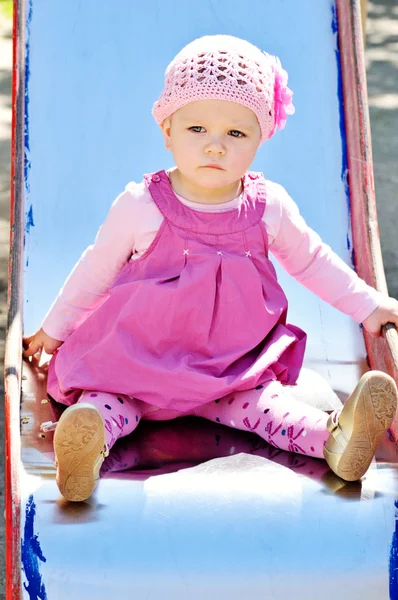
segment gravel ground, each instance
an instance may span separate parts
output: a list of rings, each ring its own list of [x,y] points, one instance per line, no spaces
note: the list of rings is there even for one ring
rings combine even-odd
[[[389,291],[392,296],[398,297],[398,236],[394,230],[398,221],[398,204],[396,194],[398,187],[398,172],[397,168],[398,148],[398,7],[397,0],[373,0],[368,2],[367,39],[367,48],[366,52],[368,79],[368,88],[374,160],[374,168],[381,242]],[[7,264],[8,257],[9,223],[10,139],[11,119],[11,73],[12,53],[11,22],[0,11],[0,362],[4,357],[4,340],[6,316]],[[4,525],[0,522],[0,599],[4,599]],[[0,426],[1,444],[3,444],[3,407],[1,402],[0,407]],[[3,511],[3,490],[0,485],[0,515]],[[4,474],[3,455],[0,461],[0,478]],[[3,382],[0,378],[1,393],[3,393]]]
[[[398,222],[398,204],[397,200],[398,178],[397,162],[398,157],[398,0],[373,0],[369,5],[367,27],[367,47],[366,51],[368,90],[372,136],[375,182],[379,225],[384,264],[390,296],[398,297],[398,237],[395,229]]]

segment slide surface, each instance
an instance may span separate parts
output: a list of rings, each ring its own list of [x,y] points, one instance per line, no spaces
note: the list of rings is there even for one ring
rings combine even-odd
[[[357,3],[325,0],[251,0],[247,3],[228,0],[206,0],[195,6],[185,0],[139,3],[123,0],[117,3],[71,0],[67,2],[16,1],[15,29],[12,242],[10,269],[10,309],[6,359],[7,503],[7,587],[9,598],[50,599],[226,599],[230,600],[335,599],[337,587],[341,598],[398,598],[398,547],[395,515],[398,486],[394,465],[398,458],[394,438],[387,435],[364,481],[344,486],[319,460],[278,451],[250,432],[239,432],[194,419],[145,424],[111,452],[95,495],[88,503],[72,505],[63,502],[56,487],[51,434],[41,438],[38,424],[53,418],[45,393],[45,369],[21,363],[20,336],[36,330],[73,265],[94,237],[111,204],[129,181],[140,181],[143,174],[172,166],[172,158],[163,145],[160,131],[150,113],[161,90],[166,65],[183,45],[204,34],[229,33],[246,39],[278,57],[289,74],[296,112],[283,131],[262,146],[252,167],[285,186],[310,226],[349,264],[383,288],[376,238],[361,239],[357,225],[371,203],[371,156],[359,156],[367,167],[355,209],[352,200],[355,183],[355,130],[366,152],[366,90],[353,74],[362,67]],[[308,332],[306,365],[329,381],[343,403],[369,364],[394,372],[393,352],[386,342],[366,346],[360,326],[299,285],[276,265],[278,276],[290,299],[290,320]],[[365,98],[365,116],[358,114],[355,103]],[[361,257],[370,255],[372,268],[361,265]],[[322,409],[331,408],[326,397],[320,399]]]

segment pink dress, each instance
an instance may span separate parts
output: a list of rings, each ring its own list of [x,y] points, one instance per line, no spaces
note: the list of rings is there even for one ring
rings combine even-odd
[[[283,384],[295,384],[301,368],[305,349],[306,335],[301,329],[286,323],[287,299],[277,280],[274,268],[268,257],[267,235],[262,218],[266,203],[266,185],[262,175],[250,172],[244,176],[244,201],[240,210],[217,213],[206,213],[195,211],[184,205],[175,196],[166,173],[161,171],[144,177],[150,193],[164,219],[155,238],[145,254],[137,260],[127,262],[112,284],[109,296],[66,340],[52,358],[49,371],[48,392],[54,399],[65,404],[75,403],[83,390],[110,392],[136,397],[152,406],[186,412],[235,391],[248,390],[272,380],[278,380]]]

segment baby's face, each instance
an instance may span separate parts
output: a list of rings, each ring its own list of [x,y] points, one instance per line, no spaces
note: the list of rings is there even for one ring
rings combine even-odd
[[[221,100],[198,100],[190,103],[178,110],[161,125],[166,144],[166,148],[172,152],[177,167],[182,174],[198,186],[206,188],[221,188],[239,180],[248,169],[253,160],[259,145],[261,136],[260,129],[256,116],[251,110],[237,103]]]

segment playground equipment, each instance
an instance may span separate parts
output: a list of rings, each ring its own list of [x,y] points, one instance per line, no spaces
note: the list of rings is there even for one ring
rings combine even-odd
[[[44,3],[37,0],[16,0],[14,21],[13,142],[11,222],[10,297],[6,358],[6,486],[7,599],[178,599],[279,600],[291,596],[306,600],[340,598],[378,599],[398,596],[395,503],[398,487],[395,471],[397,422],[381,444],[377,457],[363,482],[346,485],[331,474],[322,461],[276,451],[254,435],[190,419],[161,424],[146,423],[112,450],[95,496],[87,503],[71,505],[61,499],[55,483],[51,435],[39,432],[40,423],[55,419],[45,393],[46,366],[22,361],[22,334],[36,329],[77,257],[93,238],[111,202],[129,180],[140,180],[143,173],[171,166],[149,109],[161,89],[164,67],[187,41],[208,33],[228,33],[242,37],[281,57],[295,95],[296,114],[284,131],[262,147],[252,167],[287,187],[307,221],[367,282],[386,292],[377,227],[359,1],[339,0],[252,0],[248,3],[202,0],[195,16],[186,0],[140,3],[121,0],[116,4],[91,0]],[[359,326],[305,290],[278,268],[278,275],[291,300],[290,320],[309,332],[306,364],[329,380],[343,402],[367,367],[383,369],[397,379],[397,336],[394,327],[386,327],[382,339],[365,338]],[[323,409],[331,409],[329,398],[313,396]]]

